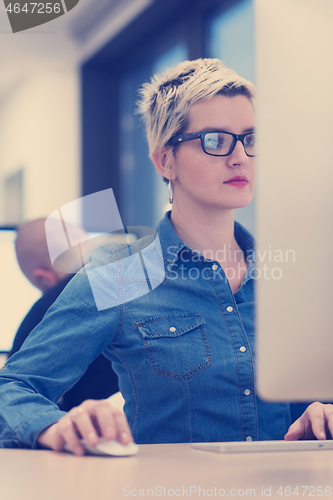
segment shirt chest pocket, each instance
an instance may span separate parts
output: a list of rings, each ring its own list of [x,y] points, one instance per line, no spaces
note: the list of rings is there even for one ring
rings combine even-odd
[[[148,352],[154,371],[162,375],[178,379],[185,380],[189,378],[199,371],[212,364],[211,355],[204,328],[205,319],[199,314],[183,314],[185,315],[162,316],[151,317],[135,323],[141,334],[144,345]]]

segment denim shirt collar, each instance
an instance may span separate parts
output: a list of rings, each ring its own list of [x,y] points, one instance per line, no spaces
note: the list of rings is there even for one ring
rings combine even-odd
[[[187,248],[185,244],[179,237],[176,233],[174,229],[170,220],[171,211],[168,211],[160,222],[157,227],[157,231],[159,236],[161,246],[164,259],[168,265],[173,264],[178,258],[179,253],[184,249],[182,248]],[[171,253],[169,250],[171,247],[173,250]]]
[[[179,237],[174,229],[170,220],[171,211],[168,211],[158,225],[157,230],[159,237],[163,255],[165,261],[168,266],[172,266],[177,260],[180,253],[184,248],[192,252],[199,253],[188,247]],[[243,284],[251,278],[252,276],[255,265],[255,242],[253,237],[239,222],[235,221],[234,224],[234,234],[237,242],[244,253],[248,268],[245,276],[243,280]],[[205,259],[202,255],[202,259],[207,261],[210,259]],[[172,253],[168,250],[172,248]]]

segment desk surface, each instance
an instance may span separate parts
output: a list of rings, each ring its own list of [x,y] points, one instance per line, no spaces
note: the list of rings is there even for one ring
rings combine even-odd
[[[219,498],[226,497],[263,498],[267,496],[278,500],[309,498],[333,498],[333,451],[289,452],[276,452],[226,455],[194,450],[187,444],[169,444],[165,445],[141,445],[138,455],[124,458],[102,457],[75,457],[66,453],[58,453],[46,450],[20,450],[10,449],[0,450],[0,490],[1,500],[117,500],[139,498]]]

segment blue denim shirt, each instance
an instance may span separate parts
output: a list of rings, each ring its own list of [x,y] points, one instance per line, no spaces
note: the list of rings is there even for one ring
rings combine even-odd
[[[128,249],[125,245],[106,245],[95,252],[87,269],[82,269],[69,284],[24,344],[22,349],[12,357],[0,372],[0,447],[36,447],[39,433],[64,415],[54,403],[82,376],[90,362],[102,352],[110,359],[119,378],[119,387],[126,401],[124,409],[136,443],[196,442],[282,439],[292,421],[297,417],[289,403],[272,404],[261,401],[256,395],[255,382],[255,322],[252,236],[239,224],[235,222],[235,237],[248,259],[248,269],[239,290],[234,295],[219,263],[205,258],[185,245],[174,231],[168,213],[157,227],[160,243],[156,248],[163,253],[165,276],[161,284],[150,282],[150,292],[113,307],[97,307],[91,284],[87,276],[89,269],[102,269],[108,263],[120,263]],[[128,280],[127,286],[133,287],[133,280]],[[135,243],[144,247],[143,239]]]

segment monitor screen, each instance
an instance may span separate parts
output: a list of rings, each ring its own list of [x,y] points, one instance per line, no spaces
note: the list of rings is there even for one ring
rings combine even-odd
[[[332,147],[333,125],[333,73],[332,58],[333,36],[333,2],[324,0],[278,0],[256,0],[257,127],[259,139],[256,231],[258,246],[256,255],[259,268],[257,293],[258,303],[258,325],[257,360],[258,390],[261,397],[276,401],[327,401],[333,399],[333,315],[332,298],[333,196],[332,192],[333,176]]]

